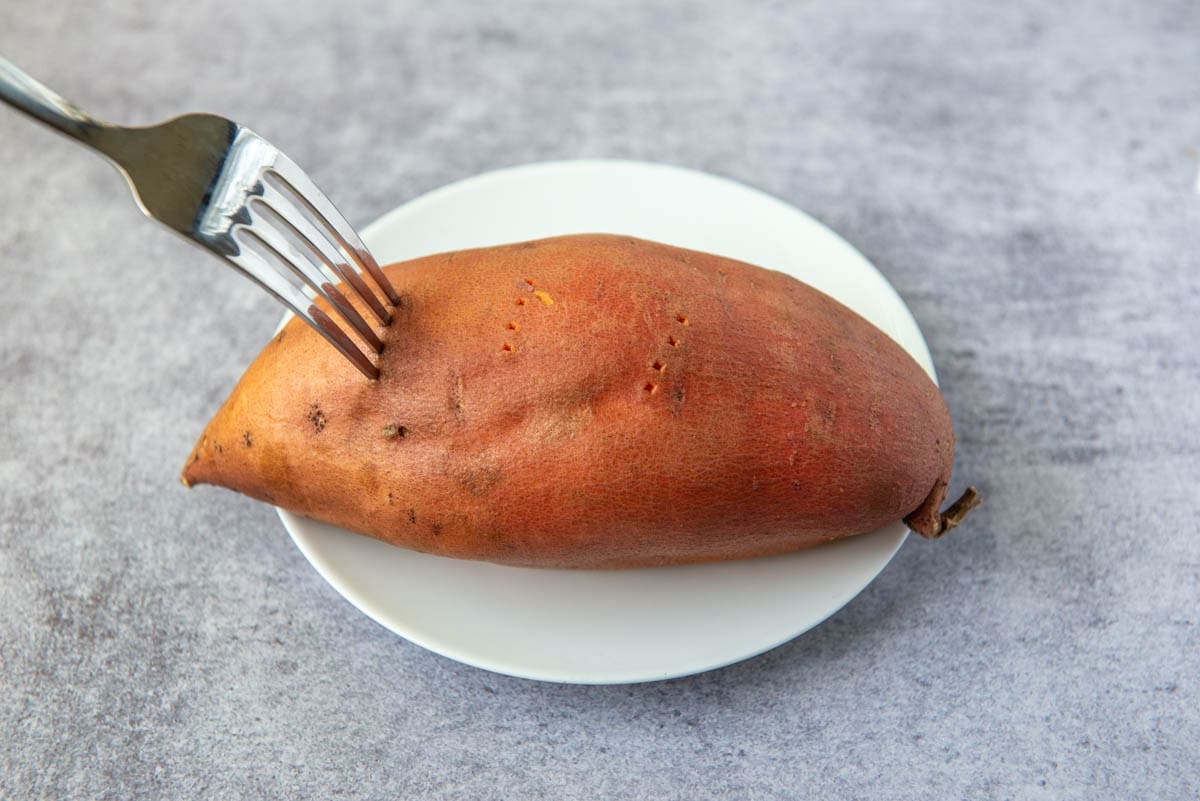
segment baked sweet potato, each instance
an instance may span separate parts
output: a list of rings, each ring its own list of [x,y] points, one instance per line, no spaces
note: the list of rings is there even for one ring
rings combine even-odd
[[[183,471],[184,484],[215,483],[298,513],[404,547],[445,556],[554,568],[614,568],[733,559],[786,552],[865,532],[902,519],[924,537],[938,537],[976,502],[973,490],[941,514],[955,443],[949,412],[936,386],[905,351],[873,325],[823,293],[782,274],[721,257],[620,236],[577,235],[425,257],[385,268],[402,298],[383,337],[379,380],[369,381],[300,321],[292,320],[259,355],[201,437]]]

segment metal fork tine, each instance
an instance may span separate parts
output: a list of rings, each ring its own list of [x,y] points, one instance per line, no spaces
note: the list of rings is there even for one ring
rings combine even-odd
[[[361,351],[357,349],[347,335],[317,306],[311,305],[308,310],[310,319],[310,324],[319,330],[332,345],[351,360],[358,369],[368,378],[376,381],[380,375],[380,371]]]
[[[307,296],[295,285],[288,281],[280,270],[280,265],[291,270],[291,263],[263,239],[256,230],[241,227],[234,230],[233,238],[240,246],[237,253],[226,256],[228,260],[295,314],[319,332],[334,347],[347,358],[368,378],[374,380],[379,377],[379,370],[340,328]]]
[[[253,232],[285,259],[290,269],[316,293],[326,299],[369,345],[377,354],[383,350],[383,344],[367,322],[332,282],[337,280],[330,268],[336,269],[336,265],[330,264],[326,256],[292,221],[273,205],[269,195],[250,199],[247,204],[252,213],[251,222]],[[290,232],[303,247],[298,249],[284,232]]]
[[[302,205],[308,206],[340,249],[362,270],[369,274],[392,306],[400,305],[400,297],[356,232],[349,225],[333,204],[302,170],[284,154],[279,153],[272,168],[285,185],[293,192]]]
[[[347,283],[370,309],[381,324],[386,325],[390,323],[390,314],[363,279],[357,266],[329,234],[326,226],[314,216],[316,211],[294,192],[282,178],[268,170],[263,175],[261,200],[279,215],[306,248],[316,254],[324,265],[336,273],[343,282]]]
[[[384,348],[383,343],[353,306],[334,285],[327,283],[322,285],[323,294],[329,301],[350,324],[376,354],[380,354]]]

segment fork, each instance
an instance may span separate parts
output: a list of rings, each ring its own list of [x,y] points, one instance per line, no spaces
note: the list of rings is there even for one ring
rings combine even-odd
[[[357,233],[304,172],[268,141],[240,124],[213,114],[188,114],[149,127],[122,127],[93,118],[0,56],[0,100],[104,155],[125,176],[143,213],[230,263],[317,331],[369,379],[378,379],[379,369],[341,326],[314,302],[317,296],[324,299],[374,355],[384,348],[379,336],[336,284],[350,287],[380,326],[390,324],[390,310],[401,300]],[[385,298],[382,302],[363,277],[368,275]]]

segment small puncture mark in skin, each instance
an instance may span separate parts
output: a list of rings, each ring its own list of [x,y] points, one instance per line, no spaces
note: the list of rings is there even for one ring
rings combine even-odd
[[[251,434],[248,430],[243,433],[243,443],[245,447],[249,448],[253,446],[253,439]]]
[[[405,438],[408,434],[408,430],[405,426],[392,423],[383,426],[382,434],[385,439],[390,439]]]

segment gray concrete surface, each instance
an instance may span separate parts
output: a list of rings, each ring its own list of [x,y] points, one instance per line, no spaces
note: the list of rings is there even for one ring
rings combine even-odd
[[[897,286],[925,330],[961,435],[956,484],[977,482],[988,502],[956,536],[936,544],[910,541],[873,586],[823,626],[765,656],[713,673],[659,684],[611,687],[547,686],[470,669],[407,644],[353,610],[308,567],[268,508],[226,492],[183,490],[175,476],[197,433],[273,329],[279,310],[246,281],[145,223],[108,165],[0,109],[0,798],[798,799],[802,798],[1195,799],[1200,789],[1200,198],[1195,189],[1200,141],[1200,10],[1194,2],[596,3],[113,3],[7,0],[0,7],[0,51],[101,116],[139,123],[204,108],[247,122],[295,156],[359,224],[450,180],[513,163],[572,157],[625,157],[687,165],[753,184],[810,212],[857,244]]]

